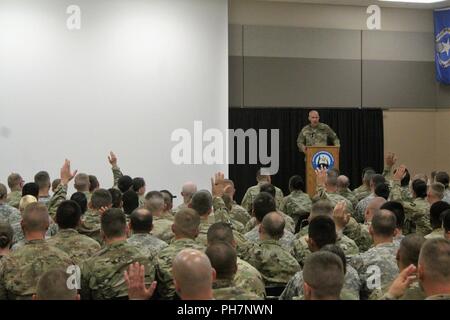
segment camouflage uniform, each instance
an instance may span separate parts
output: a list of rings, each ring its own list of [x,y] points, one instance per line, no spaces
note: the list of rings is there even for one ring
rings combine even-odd
[[[252,212],[252,208],[253,202],[256,197],[260,192],[260,187],[262,183],[258,183],[258,184],[247,189],[246,193],[245,194],[241,203],[241,206],[250,213]],[[276,204],[276,208],[279,209],[284,196],[282,190],[277,187],[274,186],[276,190],[275,200]]]
[[[328,145],[328,140],[330,140],[334,146],[340,146],[340,142],[335,132],[327,125],[323,123],[319,123],[315,128],[310,124],[306,125],[301,131],[298,136],[297,141],[297,145],[300,151],[302,147],[315,146],[324,146]]]
[[[335,192],[327,192],[324,186],[318,186],[317,189],[317,194],[318,198],[330,201],[333,207],[335,207],[336,206],[338,202],[345,201],[345,202],[347,206],[347,210],[350,214],[354,215],[354,209],[352,203],[347,199]]]
[[[170,243],[174,237],[172,230],[173,221],[171,221],[167,219],[161,217],[153,216],[153,228],[151,232],[152,235],[165,242],[170,245]]]
[[[33,240],[28,242],[20,249],[3,258],[0,265],[0,300],[30,299],[32,295],[36,293],[36,286],[40,276],[52,269],[61,269],[65,271],[73,262],[68,255],[59,249],[49,245],[45,240]]]
[[[213,283],[213,295],[216,300],[262,300],[262,298],[241,288],[236,284],[235,284],[233,280],[223,279],[216,279]]]
[[[435,295],[427,297],[425,300],[450,300],[450,294],[437,294],[439,295]]]
[[[123,173],[122,173],[120,168],[118,166],[114,166],[112,167],[113,179],[113,188],[118,189],[118,182],[121,177],[123,177]]]
[[[172,213],[172,212],[169,211],[165,211],[161,213],[161,218],[166,219],[173,222],[174,221],[174,217]]]
[[[183,203],[181,204],[175,208],[173,210],[175,216],[180,210],[188,208],[187,204]]]
[[[299,214],[304,213],[310,213],[312,204],[312,202],[308,194],[303,192],[300,190],[295,190],[283,199],[280,209],[283,212],[294,220],[294,226],[296,225],[299,219]]]
[[[405,236],[402,234],[400,234],[396,236],[393,239],[393,243],[396,245],[397,249],[397,251],[400,247],[401,242],[404,238]]]
[[[290,252],[292,250],[293,242],[295,238],[295,236],[289,231],[285,229],[284,232],[283,236],[278,240],[278,243],[286,250]],[[244,235],[248,240],[256,244],[259,240],[259,225],[257,225],[250,231]]]
[[[21,227],[20,223],[12,225],[14,231],[13,244],[12,250],[16,250],[21,247],[25,244],[25,236]],[[55,223],[51,217],[49,219],[49,227],[46,233],[46,238],[50,238],[55,235],[57,234],[59,229],[57,224]]]
[[[392,189],[394,181],[393,182],[392,167],[390,166],[385,166],[382,174],[389,183],[391,189]],[[413,199],[413,197],[409,188],[409,186],[401,186],[401,193],[402,197],[401,197],[403,201],[412,201]],[[392,198],[392,196],[389,197]]]
[[[406,235],[415,232],[419,234],[424,236],[430,233],[432,230],[430,223],[430,216],[429,212],[430,206],[426,199],[420,198],[416,198],[411,202],[406,202],[401,200],[401,193],[399,181],[395,181],[391,193],[393,201],[397,201],[401,202],[404,208],[405,212],[405,223],[403,233]]]
[[[54,193],[52,197],[47,204],[48,211],[51,218],[55,219],[57,209],[61,203],[62,202],[66,200],[67,194],[67,185],[59,184]]]
[[[264,299],[266,295],[264,282],[260,272],[247,262],[239,258],[237,260],[237,271],[234,277],[234,282],[237,288],[241,288],[245,291],[253,294],[263,299]]]
[[[423,290],[420,286],[418,281],[415,281],[405,290],[405,294],[397,300],[423,300],[426,298],[425,294]],[[374,289],[369,298],[369,300],[390,300],[389,297],[388,293],[387,293],[392,283],[392,282],[379,289]]]
[[[81,224],[78,228],[77,231],[81,234],[85,235],[95,240],[102,245],[103,241],[101,234],[101,219],[100,214],[96,211],[90,209],[83,215]]]
[[[0,202],[0,221],[2,221],[8,223],[12,226],[16,224],[20,224],[21,220],[22,220],[21,215],[18,209],[15,208],[6,204],[1,204]]]
[[[276,211],[281,215],[282,215],[285,220],[285,230],[287,230],[294,234],[295,231],[295,223],[293,219],[294,218],[292,218],[281,211]],[[248,232],[252,230],[254,227],[258,225],[258,223],[255,217],[252,217],[246,225],[244,231],[244,232]]]
[[[280,245],[277,240],[260,240],[255,247],[252,248],[249,253],[248,262],[260,272],[264,280],[266,286],[271,285],[285,285],[296,272],[300,271],[300,266],[296,260],[284,249]]]
[[[173,299],[175,295],[175,290],[173,282],[172,269],[172,264],[174,259],[178,253],[184,249],[190,248],[198,250],[203,252],[206,249],[200,244],[191,239],[185,238],[175,240],[167,247],[161,250],[157,258],[156,276],[158,284],[157,289],[159,294],[162,299],[169,300]]]
[[[353,257],[350,262],[355,269],[357,270],[363,285],[363,289],[367,296],[368,297],[374,288],[371,286],[376,283],[373,281],[380,280],[380,285],[379,289],[391,282],[397,277],[399,272],[396,259],[396,255],[397,249],[395,244],[391,242],[392,243],[386,243],[380,244],[372,248],[365,252]],[[378,267],[380,272],[379,274],[380,278],[376,279],[376,274],[374,274],[377,270],[371,268]]]
[[[234,202],[231,209],[230,214],[231,219],[235,220],[241,223],[245,226],[246,223],[251,219],[251,215],[241,206]]]
[[[352,217],[347,225],[344,229],[343,232],[346,236],[355,241],[355,242],[359,248],[360,252],[364,252],[368,250],[373,244],[373,240],[369,233],[368,229],[368,225],[364,224],[360,224]]]
[[[167,243],[155,237],[150,234],[140,233],[136,233],[126,240],[128,243],[138,248],[144,256],[148,257],[151,260],[155,259],[160,251],[165,248],[169,245]]]
[[[113,299],[128,299],[128,288],[124,280],[124,273],[132,263],[137,262],[145,266],[145,281],[148,286],[155,280],[155,261],[147,258],[135,247],[122,240],[106,246],[99,251],[92,257],[84,262],[81,269],[81,293],[82,299],[104,300]]]
[[[358,200],[352,191],[348,188],[347,189],[338,191],[338,194],[342,196],[351,202],[353,207],[356,208],[357,204],[358,204]]]
[[[71,259],[78,265],[81,265],[83,261],[93,256],[100,248],[100,244],[94,240],[84,235],[79,234],[75,229],[62,229],[53,237],[48,240],[48,244],[53,246],[63,251],[68,254]]]
[[[439,228],[435,229],[430,233],[426,235],[425,234],[425,239],[429,239],[440,238],[445,238],[444,235],[444,229],[442,228]]]
[[[20,199],[21,201],[22,195],[22,191],[12,191],[7,195],[6,204],[7,204],[17,209],[19,209]]]
[[[444,198],[441,200],[446,202],[449,204],[450,204],[450,188],[447,188],[444,193]]]
[[[353,192],[357,200],[358,201],[359,201],[370,195],[372,193],[371,189],[364,184],[359,187],[353,190]]]
[[[371,200],[375,199],[375,195],[373,193],[358,202],[358,204],[357,204],[354,216],[357,221],[361,223],[364,223],[365,219],[365,212]]]

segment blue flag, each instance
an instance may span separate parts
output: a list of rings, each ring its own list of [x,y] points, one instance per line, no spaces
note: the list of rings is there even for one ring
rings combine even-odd
[[[435,39],[435,54],[436,76],[437,81],[446,84],[450,84],[450,7],[445,9],[439,9],[434,11]]]

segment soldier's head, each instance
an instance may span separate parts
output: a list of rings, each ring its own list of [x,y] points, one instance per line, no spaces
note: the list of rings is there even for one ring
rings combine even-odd
[[[420,180],[426,183],[427,185],[428,181],[428,178],[426,174],[422,173],[418,173],[416,174],[415,174],[411,180],[412,180],[412,183],[417,180]]]
[[[260,187],[260,192],[264,192],[269,193],[274,199],[276,196],[276,190],[274,186],[272,184],[268,183],[263,183]]]
[[[57,188],[60,184],[61,183],[61,179],[59,178],[55,179],[54,179],[51,186],[52,192],[55,193]]]
[[[433,183],[428,187],[427,196],[427,200],[431,206],[433,204],[436,202],[441,201],[444,197],[445,188],[443,184],[439,183]]]
[[[162,190],[160,191],[163,196],[164,200],[164,211],[171,211],[173,207],[173,199],[177,196],[173,196],[173,195],[170,191],[166,190]]]
[[[85,212],[86,212],[88,207],[88,203],[86,195],[82,192],[76,192],[71,196],[70,200],[75,201],[80,207],[82,216]]]
[[[298,175],[295,175],[291,177],[289,181],[289,188],[290,192],[297,191],[304,191],[304,181],[302,177]]]
[[[363,184],[367,186],[368,187],[370,187],[370,183],[372,176],[376,174],[375,170],[373,168],[369,167],[365,168],[364,167],[362,174],[362,178]]]
[[[432,228],[434,229],[438,229],[442,227],[442,223],[443,219],[442,213],[447,210],[450,209],[450,204],[444,201],[439,201],[435,203],[430,207],[430,223]]]
[[[313,253],[307,257],[303,268],[304,292],[305,300],[339,300],[341,291],[344,283],[344,270],[342,261],[336,254],[325,251],[319,251]]]
[[[259,227],[259,238],[262,240],[270,239],[274,240],[278,240],[282,238],[284,234],[285,223],[285,219],[282,215],[275,211],[269,213],[265,215]]]
[[[223,242],[216,242],[216,243],[209,245],[205,252],[210,261],[212,266],[216,272],[216,278],[220,280],[232,280],[237,272],[237,257],[236,250],[230,244]]]
[[[112,207],[115,208],[122,208],[123,206],[122,198],[122,194],[119,189],[113,188],[111,188],[107,190],[110,194],[112,199]]]
[[[271,183],[271,176],[269,175],[264,174],[263,169],[262,171],[260,167],[257,172],[256,175],[256,179],[258,183],[262,183],[266,182],[267,183]]]
[[[426,240],[424,237],[418,234],[409,234],[404,237],[401,242],[398,250],[396,256],[398,266],[400,271],[406,268],[412,264],[418,267],[418,262],[420,251],[422,247]]]
[[[72,283],[70,277],[72,276],[64,270],[60,269],[52,269],[52,270],[45,272],[39,279],[37,283],[36,290],[36,294],[33,295],[32,300],[80,300],[80,296],[75,285],[71,286],[68,285]]]
[[[197,185],[193,182],[190,181],[183,184],[181,194],[183,198],[183,200],[185,204],[189,203],[192,197],[197,191]]]
[[[365,214],[365,221],[368,222],[372,221],[373,215],[380,210],[381,206],[386,203],[386,200],[384,198],[380,197],[376,197],[370,201],[366,209]]]
[[[391,212],[395,215],[396,219],[396,226],[395,235],[397,236],[402,234],[403,227],[405,222],[405,217],[404,208],[402,204],[398,202],[392,201],[388,201],[383,204],[380,208],[380,210],[387,210]]]
[[[206,190],[200,190],[193,195],[190,204],[189,202],[189,207],[195,210],[200,216],[204,217],[209,215],[212,211],[212,205],[213,201],[212,196],[210,192]]]
[[[35,236],[42,237],[43,240],[49,227],[49,217],[47,207],[45,204],[36,202],[30,204],[26,207],[22,216],[21,226],[23,230],[26,240],[28,237]]]
[[[232,227],[228,224],[224,222],[218,222],[213,224],[209,227],[209,228],[207,232],[207,238],[208,246],[219,242],[223,242],[227,243],[231,245],[235,248],[236,246],[236,241],[235,243]]]
[[[81,209],[77,202],[71,200],[67,200],[62,202],[57,209],[56,216],[55,220],[58,225],[59,229],[76,229],[81,222],[81,215],[82,217]]]
[[[175,216],[173,225],[172,226],[172,230],[175,235],[175,238],[178,239],[185,238],[194,239],[198,236],[199,232],[200,218],[199,214],[194,210],[189,208],[185,208],[180,210]]]
[[[212,284],[216,277],[216,272],[212,267],[209,259],[203,252],[192,249],[184,249],[174,258],[172,268],[172,274],[173,276],[175,289],[182,300],[188,300],[213,299]]]
[[[39,196],[39,187],[36,183],[32,182],[25,184],[22,189],[22,196],[30,195],[35,197],[37,199]]]
[[[137,177],[132,180],[132,187],[133,191],[137,193],[138,195],[142,196],[145,194],[146,188],[146,184],[144,179],[140,177]]]
[[[36,197],[29,195],[27,195],[22,197],[19,203],[19,211],[20,211],[22,215],[23,213],[25,210],[25,209],[29,204],[38,202],[37,198],[34,198]]]
[[[122,210],[115,208],[111,208],[106,211],[101,217],[101,233],[104,240],[106,244],[110,244],[119,241],[125,240],[127,236],[128,229],[125,216]]]
[[[450,188],[449,187],[449,182],[450,178],[448,173],[443,171],[438,171],[440,172],[437,172],[435,177],[435,181],[443,184],[446,189]]]
[[[0,250],[8,249],[11,247],[13,239],[14,233],[14,232],[10,224],[6,222],[0,221]]]
[[[130,176],[126,175],[123,176],[118,179],[118,181],[117,186],[122,193],[124,193],[132,188],[132,179]]]
[[[89,203],[89,208],[97,211],[104,207],[109,208],[113,207],[112,206],[112,199],[111,195],[108,190],[102,189],[98,189],[92,194],[91,199]]]
[[[337,239],[336,228],[334,221],[330,217],[326,216],[318,216],[311,220],[308,229],[308,236],[307,240],[308,246],[311,252],[319,251],[323,246],[330,244],[335,244]]]
[[[89,175],[89,192],[91,192],[91,193],[100,188],[100,185],[98,180],[96,176],[94,175]]]
[[[17,173],[11,173],[8,177],[7,182],[9,187],[11,191],[18,191],[22,190],[22,188],[25,182],[21,176]]]
[[[89,175],[88,175],[84,173],[80,173],[76,175],[74,181],[74,186],[77,191],[82,192],[88,192],[90,187],[90,184]]]
[[[311,212],[308,219],[309,222],[313,219],[318,216],[326,216],[331,217],[333,212],[334,207],[333,207],[332,203],[328,200],[318,200],[318,201],[312,204]]]
[[[390,186],[386,183],[381,183],[376,186],[374,192],[375,196],[383,198],[387,201],[389,199],[390,193]]]
[[[328,192],[336,192],[337,190],[337,182],[338,180],[336,176],[332,175],[327,175],[327,180],[326,178],[325,186]]]
[[[5,185],[1,183],[0,184],[0,201],[4,202],[6,200],[8,193],[8,191]]]
[[[135,234],[149,234],[153,227],[153,219],[152,215],[149,210],[148,210],[144,208],[138,208],[133,211],[130,216],[129,229]]]
[[[47,193],[50,190],[51,184],[50,176],[49,176],[48,172],[44,171],[39,171],[34,177],[34,182],[38,185],[40,193],[41,192]]]
[[[450,240],[436,238],[434,239],[430,239],[425,242],[420,252],[418,266],[418,277],[421,285],[426,295],[428,296],[445,293],[450,295]]]
[[[253,214],[258,223],[261,223],[266,214],[270,212],[276,211],[276,205],[274,197],[269,194],[265,192],[260,192],[255,198],[252,206]]]
[[[416,198],[426,198],[427,194],[427,183],[420,179],[417,179],[413,181],[412,185],[413,197]]]
[[[339,191],[343,191],[347,190],[350,186],[350,181],[348,177],[344,175],[339,175],[337,179],[337,187]]]
[[[320,117],[319,112],[315,110],[311,110],[309,113],[308,119],[312,127],[317,127],[320,121]]]
[[[145,199],[145,207],[150,211],[152,215],[156,215],[158,216],[163,212],[164,208],[164,198],[161,192],[157,191],[151,191],[146,194]]]
[[[443,223],[444,235],[446,239],[450,240],[450,210],[447,210],[442,213],[443,221]]]
[[[372,192],[374,193],[376,188],[379,184],[385,184],[386,182],[385,177],[379,174],[373,174],[370,180],[370,187]]]
[[[139,207],[139,199],[138,194],[131,190],[129,190],[122,194],[122,206],[125,214],[130,215],[135,209]]]
[[[345,253],[341,247],[339,245],[335,244],[327,244],[320,249],[320,251],[324,251],[336,254],[341,260],[342,261],[344,274],[346,274],[347,270],[346,262],[347,264],[347,262]]]
[[[375,244],[377,244],[380,242],[392,242],[395,232],[397,226],[396,223],[396,218],[394,214],[390,211],[386,210],[377,210],[373,215],[372,222],[369,228],[369,232]]]

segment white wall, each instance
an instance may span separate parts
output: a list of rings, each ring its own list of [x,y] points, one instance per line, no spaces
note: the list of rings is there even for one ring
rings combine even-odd
[[[228,13],[227,0],[76,0],[0,0],[0,181],[5,182],[9,172],[20,172],[28,182],[38,170],[48,170],[52,179],[57,177],[64,158],[70,158],[74,169],[91,174],[96,174],[104,187],[111,187],[112,178],[107,156],[111,149],[119,156],[119,164],[125,174],[145,177],[148,186],[147,190],[167,188],[178,194],[182,183],[188,180],[195,180],[203,187],[209,187],[209,177],[217,170],[227,171],[227,166],[173,165],[171,161],[171,149],[177,142],[171,142],[171,132],[178,128],[186,128],[192,131],[194,120],[202,120],[205,128],[227,129],[228,123]],[[71,3],[81,6],[81,30],[69,31],[66,26],[67,14],[66,9]]]

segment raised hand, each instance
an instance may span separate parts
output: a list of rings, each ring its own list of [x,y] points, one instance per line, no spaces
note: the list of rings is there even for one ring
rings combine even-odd
[[[144,265],[140,265],[137,261],[133,264],[130,264],[128,271],[124,271],[124,278],[126,283],[128,287],[128,295],[130,300],[146,300],[150,299],[153,295],[156,288],[157,282],[153,281],[150,287],[146,289],[145,282],[145,269]]]
[[[315,170],[316,176],[316,182],[317,186],[325,186],[327,178],[327,169],[317,169]]]
[[[111,151],[109,156],[108,157],[109,162],[113,167],[116,166],[117,166],[117,156]]]
[[[224,174],[221,172],[219,172],[214,175],[214,178],[211,178],[211,192],[213,197],[222,197],[225,191]]]
[[[399,169],[398,167],[393,177],[393,180],[396,181],[400,181],[404,177],[406,170],[406,166],[404,165],[400,165]]]
[[[76,170],[73,172],[71,172],[70,160],[66,159],[60,171],[60,174],[61,184],[66,185],[76,176],[77,172],[77,170]]]
[[[385,160],[386,166],[391,167],[396,163],[398,159],[395,154],[396,153],[388,153],[386,156]]]
[[[347,211],[347,205],[345,201],[341,201],[336,204],[336,205],[333,211],[333,219],[336,225],[337,232],[343,229],[344,229],[349,222],[350,220],[350,215]]]
[[[412,264],[411,265],[404,269],[397,277],[393,282],[388,291],[389,295],[397,299],[401,297],[405,294],[406,289],[411,285],[411,283],[417,279],[417,276],[415,275],[416,271],[417,268]]]

